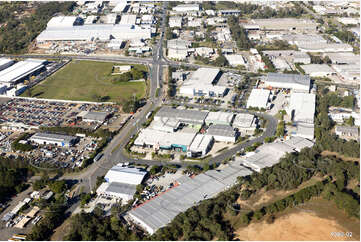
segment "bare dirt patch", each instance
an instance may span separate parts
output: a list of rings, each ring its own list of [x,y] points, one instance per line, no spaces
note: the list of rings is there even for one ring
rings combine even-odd
[[[257,223],[253,223],[246,227],[238,229],[236,232],[236,238],[243,240],[291,240],[289,241],[320,240],[324,241],[333,240],[337,241],[340,240],[344,241],[347,240],[357,240],[357,238],[337,237],[331,235],[331,232],[347,232],[347,229],[340,225],[335,221],[331,219],[321,218],[314,214],[303,212],[297,212],[276,219],[273,224],[269,224],[265,221]]]
[[[342,159],[344,161],[351,161],[360,162],[360,159],[358,158],[351,157],[347,157],[336,152],[326,151],[324,151],[320,154],[323,156],[336,156],[338,158]]]
[[[53,241],[62,241],[65,235],[70,232],[70,231],[72,227],[71,221],[71,217],[70,217],[64,221],[59,227],[55,229],[54,233],[51,237],[50,240]]]

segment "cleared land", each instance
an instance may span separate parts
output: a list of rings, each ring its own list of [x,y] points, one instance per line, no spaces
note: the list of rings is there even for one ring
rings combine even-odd
[[[297,241],[312,240],[335,241],[344,240],[359,241],[360,237],[359,220],[352,218],[348,218],[346,214],[335,206],[333,202],[318,198],[319,199],[313,199],[302,206],[286,209],[283,213],[276,214],[276,218],[274,222],[270,224],[263,220],[259,222],[254,222],[247,226],[239,228],[236,232],[236,238],[243,240],[284,240]],[[332,235],[331,232],[352,232],[352,238],[345,236],[337,237]]]
[[[146,94],[146,82],[112,82],[111,79],[112,78],[111,73],[113,65],[123,65],[118,63],[87,61],[73,61],[56,73],[31,89],[29,94],[28,90],[21,96],[27,96],[31,95],[32,97],[54,99],[85,101],[108,101],[121,103],[130,99],[134,95],[138,98],[143,98]],[[131,64],[132,66],[141,70],[147,71],[146,66]]]

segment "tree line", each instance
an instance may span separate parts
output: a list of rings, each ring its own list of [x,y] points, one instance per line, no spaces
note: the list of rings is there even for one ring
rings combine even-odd
[[[248,50],[253,47],[253,46],[247,35],[247,34],[244,28],[239,25],[239,18],[234,16],[232,16],[228,18],[228,23],[231,33],[233,39],[236,43],[238,48],[242,50]]]

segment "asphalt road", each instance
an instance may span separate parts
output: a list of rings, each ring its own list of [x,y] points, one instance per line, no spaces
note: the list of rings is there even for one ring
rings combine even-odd
[[[147,113],[155,109],[156,107],[161,105],[161,101],[160,97],[156,97],[156,92],[157,88],[161,88],[159,93],[161,93],[162,83],[162,72],[163,64],[162,60],[163,54],[162,46],[165,29],[165,10],[167,6],[167,2],[163,2],[163,8],[161,30],[161,37],[153,49],[153,55],[151,59],[147,59],[146,62],[150,67],[150,82],[148,102],[136,113],[133,116],[107,146],[103,152],[103,157],[97,162],[93,164],[84,171],[78,174],[68,174],[63,176],[64,179],[77,179],[79,182],[77,187],[83,187],[83,192],[90,192],[96,182],[96,178],[105,174],[111,167],[120,162],[136,162],[136,159],[130,159],[123,154],[123,149],[128,142],[131,136],[136,134],[141,126],[142,123],[146,121],[145,117]],[[140,63],[144,59],[136,58],[130,58],[131,61]],[[124,60],[124,58],[116,58],[110,60]]]

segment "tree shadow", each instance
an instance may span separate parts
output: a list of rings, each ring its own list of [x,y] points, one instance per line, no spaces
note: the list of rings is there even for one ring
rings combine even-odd
[[[44,94],[43,90],[42,92],[39,92],[33,95],[32,97],[37,97],[43,94]]]

